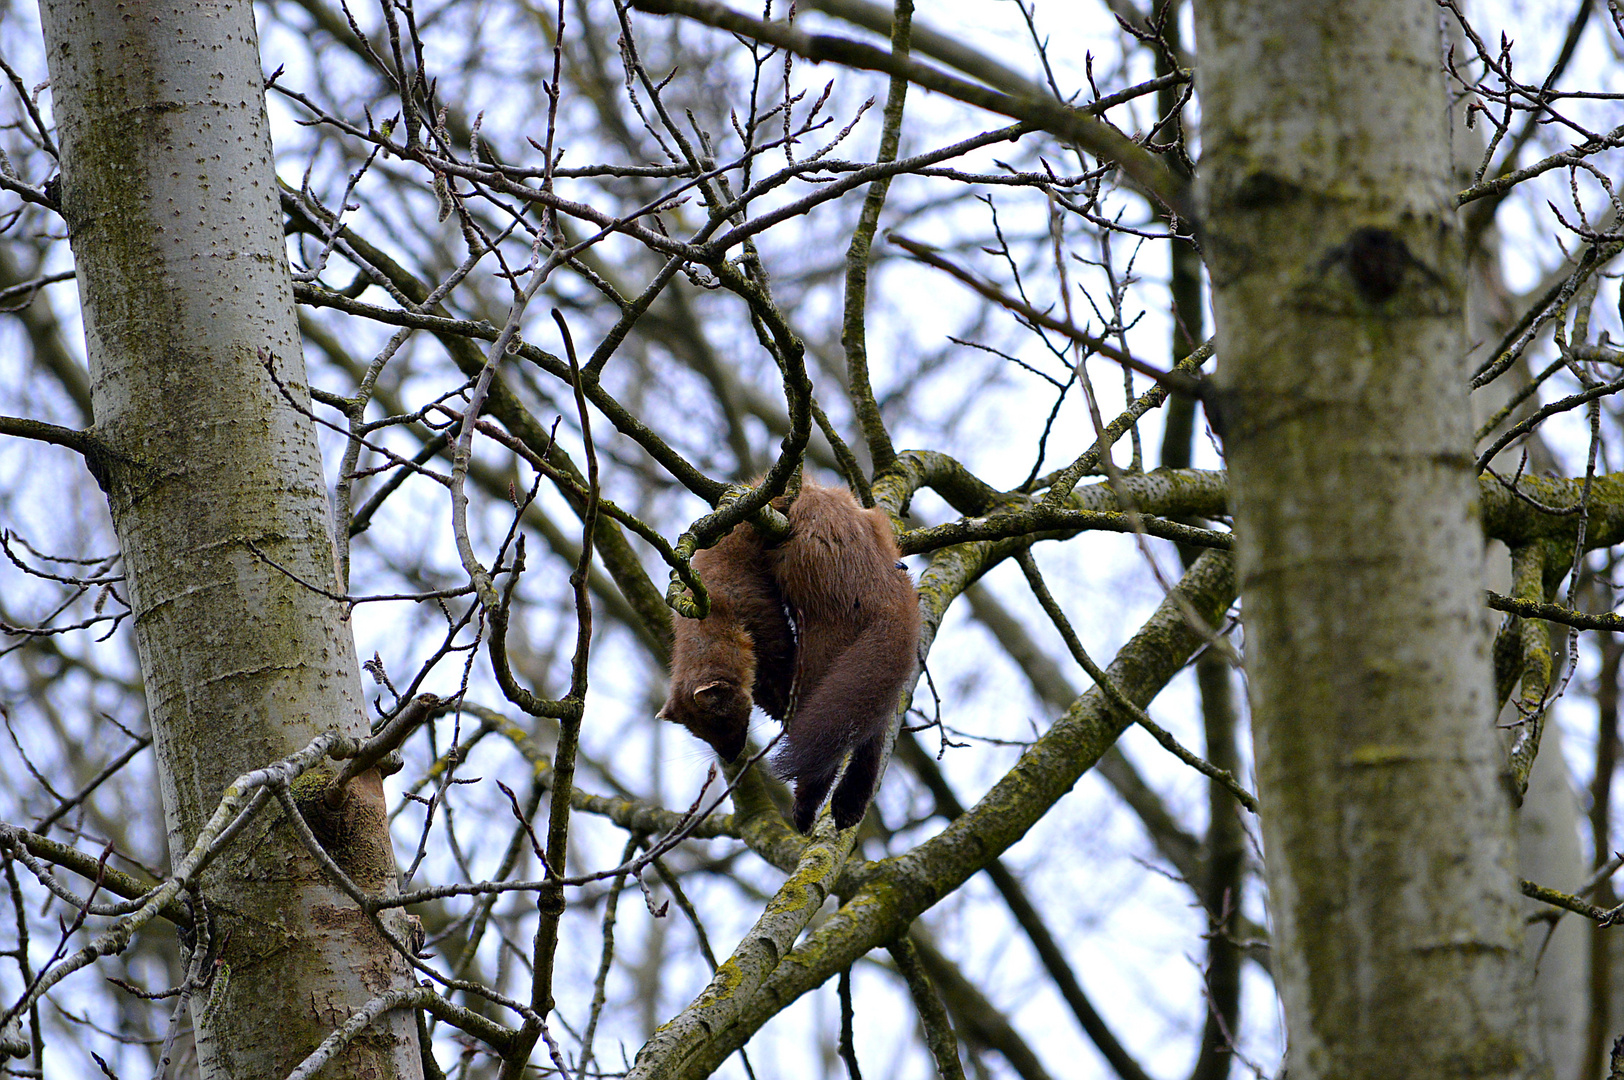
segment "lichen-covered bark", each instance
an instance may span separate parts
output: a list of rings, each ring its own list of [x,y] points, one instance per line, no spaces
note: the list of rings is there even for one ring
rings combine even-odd
[[[904,855],[865,867],[857,891],[815,931],[789,952],[724,1028],[710,1031],[702,1043],[666,1053],[661,1061],[637,1062],[644,1075],[675,1080],[698,1080],[709,1075],[759,1028],[795,1000],[874,949],[898,939],[921,913],[948,895],[1019,840],[1100,759],[1132,721],[1096,687],[1083,695],[1023,754],[1019,762],[977,804],[934,837]],[[1145,706],[1206,640],[1185,618],[1186,605],[1210,624],[1217,624],[1233,600],[1235,582],[1228,553],[1206,552],[1178,584],[1179,598],[1168,598],[1120,652],[1107,671],[1131,701]],[[938,590],[957,594],[997,555],[993,545],[963,545],[958,562],[939,558],[921,580],[921,596],[928,612]]]
[[[1436,7],[1424,0],[1367,0],[1323,6],[1267,0],[1197,0],[1203,135],[1202,222],[1215,299],[1224,435],[1236,529],[1278,984],[1284,1000],[1293,1080],[1411,1077],[1507,1078],[1537,1075],[1527,1036],[1508,799],[1495,735],[1488,627],[1481,604],[1482,536],[1469,445],[1460,246],[1450,190],[1449,130]]]
[[[184,854],[234,777],[283,757],[328,728],[363,737],[366,727],[352,639],[336,605],[293,578],[333,588],[334,560],[320,460],[309,420],[285,400],[258,357],[273,356],[277,375],[301,404],[308,401],[272,164],[252,8],[245,0],[127,5],[105,0],[57,0],[41,5],[62,154],[61,203],[72,241],[84,314],[96,431],[112,451],[100,474],[119,533],[173,853]],[[205,1016],[206,990],[192,999],[204,1077],[283,1075],[371,996],[413,984],[404,965],[349,900],[329,884],[276,813],[263,813],[203,875],[225,987]],[[374,775],[352,784],[339,831],[348,838],[334,856],[375,888],[393,882],[382,793]],[[417,1076],[420,1066],[412,1017],[399,1011],[387,1015],[341,1058],[344,1075]]]

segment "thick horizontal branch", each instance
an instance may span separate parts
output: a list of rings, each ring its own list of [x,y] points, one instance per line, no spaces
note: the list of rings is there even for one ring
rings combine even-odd
[[[0,416],[0,435],[9,435],[61,446],[74,450],[88,458],[108,453],[105,444],[89,431],[69,428],[21,417]]]
[[[984,518],[967,519],[903,533],[898,541],[903,554],[918,554],[953,544],[977,540],[991,540],[1061,531],[1069,535],[1088,530],[1128,533],[1142,531],[1148,535],[1203,548],[1232,549],[1233,541],[1231,534],[1186,525],[1161,518],[1140,516],[1137,529],[1127,514],[1119,512],[1074,510],[1052,510],[1042,506]]]
[[[1513,548],[1546,539],[1572,545],[1580,518],[1571,511],[1580,505],[1586,482],[1582,479],[1523,476],[1516,479],[1514,492],[1499,479],[1487,475],[1478,477],[1478,496],[1486,535]],[[1587,551],[1624,542],[1624,474],[1611,473],[1595,476],[1590,485],[1585,542]],[[1566,512],[1551,514],[1544,507]]]
[[[1589,903],[1576,896],[1523,879],[1519,885],[1524,896],[1561,909],[1581,915],[1604,925],[1610,925],[1615,916],[1614,912]]]
[[[158,883],[148,883],[127,873],[105,865],[97,856],[51,839],[19,826],[0,824],[0,851],[15,845],[41,861],[66,869],[90,881],[98,881],[100,889],[127,900],[139,900],[151,895]],[[159,909],[158,914],[178,926],[189,928],[192,924],[191,914],[181,902],[173,899]]]
[[[0,435],[9,435],[61,446],[78,452],[84,459],[86,466],[101,487],[106,488],[109,467],[115,462],[127,466],[137,464],[128,457],[115,451],[89,429],[78,430],[21,417],[0,416]]]
[[[1496,476],[1478,477],[1478,498],[1485,534],[1514,548],[1543,540],[1572,545],[1579,517],[1573,512],[1584,493],[1583,479],[1521,476],[1512,491]],[[998,522],[1000,513],[1017,505],[1018,495],[992,489],[946,455],[927,451],[902,451],[887,483],[907,490],[887,493],[888,505],[900,505],[912,491],[924,486],[937,491],[962,514]],[[1230,514],[1225,473],[1199,469],[1159,469],[1149,472],[1124,474],[1122,482],[1140,513],[1168,517],[1186,516],[1217,518]],[[1584,546],[1590,551],[1624,542],[1624,473],[1606,473],[1592,478]],[[1094,484],[1074,490],[1068,502],[1067,509],[1108,514],[1121,510],[1110,484]],[[1534,615],[1563,623],[1562,609]]]
[[[12,192],[27,202],[39,205],[55,212],[60,212],[60,208],[44,186],[36,188],[15,177],[0,173],[0,189]]]
[[[1582,630],[1595,630],[1615,632],[1624,631],[1624,617],[1612,612],[1595,614],[1577,611],[1558,604],[1534,601],[1504,595],[1491,590],[1486,593],[1489,607],[1526,618],[1534,618],[1558,623]]]

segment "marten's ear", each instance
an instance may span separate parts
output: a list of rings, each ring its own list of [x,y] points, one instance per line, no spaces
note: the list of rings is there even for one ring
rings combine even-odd
[[[693,697],[702,704],[715,703],[723,701],[736,692],[736,688],[727,682],[717,681],[696,687],[692,692]]]

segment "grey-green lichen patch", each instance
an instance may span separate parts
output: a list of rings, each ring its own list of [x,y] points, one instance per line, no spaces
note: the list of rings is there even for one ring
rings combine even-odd
[[[828,891],[828,878],[835,864],[834,854],[825,845],[811,844],[804,853],[795,871],[784,883],[765,909],[766,914],[781,914],[821,905]]]

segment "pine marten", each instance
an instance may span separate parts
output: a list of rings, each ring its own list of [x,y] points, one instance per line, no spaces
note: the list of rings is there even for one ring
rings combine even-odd
[[[830,804],[837,827],[845,829],[860,821],[877,786],[884,741],[902,693],[915,672],[920,625],[916,594],[898,552],[890,522],[882,510],[861,508],[848,490],[804,480],[799,494],[784,511],[791,527],[789,538],[769,547],[749,524],[741,524],[713,548],[694,556],[695,566],[711,595],[711,612],[703,621],[677,617],[670,696],[659,716],[682,724],[730,761],[743,750],[751,700],[786,724],[783,746],[774,757],[775,772],[795,784],[794,825],[808,833],[848,750],[852,758]]]

